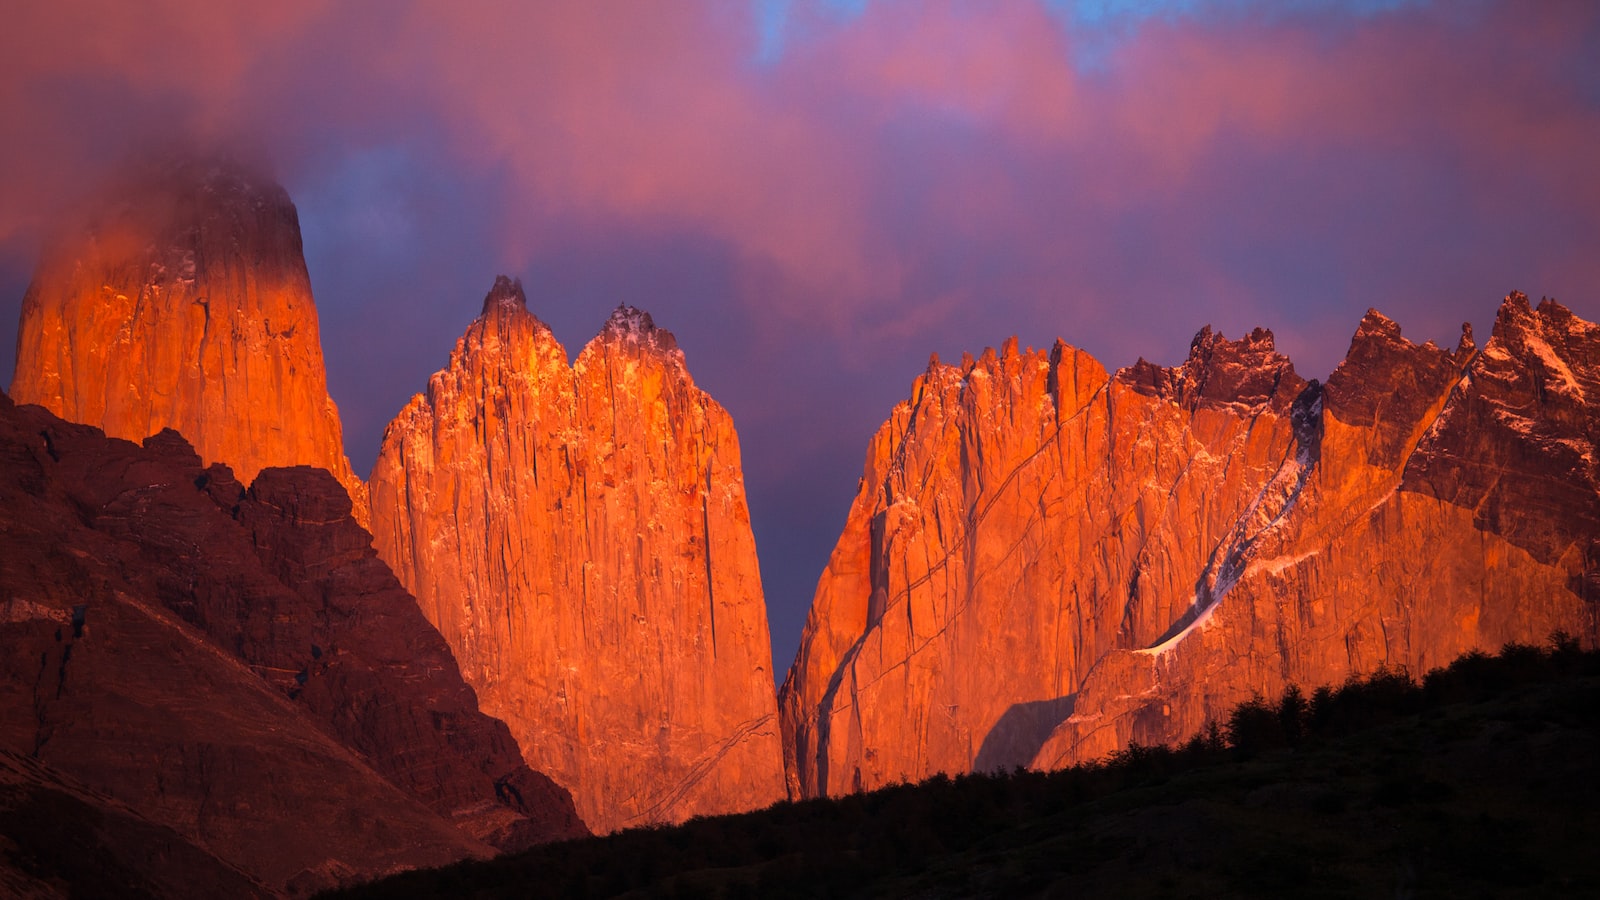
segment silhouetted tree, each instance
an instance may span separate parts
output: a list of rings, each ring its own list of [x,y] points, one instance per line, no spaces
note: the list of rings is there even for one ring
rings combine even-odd
[[[1259,693],[1249,700],[1237,705],[1230,716],[1227,731],[1228,741],[1239,756],[1249,757],[1284,744],[1283,736],[1276,710]]]
[[[1299,744],[1304,734],[1307,711],[1307,704],[1298,685],[1291,684],[1285,688],[1278,709],[1278,716],[1280,727],[1284,739],[1291,747]]]
[[[1134,743],[1104,759],[1049,773],[1019,770],[1004,774],[935,775],[919,785],[893,785],[868,794],[779,803],[766,810],[737,816],[695,819],[676,828],[643,829],[530,850],[526,855],[408,875],[356,891],[360,896],[521,896],[531,884],[549,896],[670,895],[708,890],[720,896],[803,897],[857,896],[863,886],[915,873],[1027,823],[1042,823],[1061,810],[1186,771],[1287,746],[1317,744],[1447,703],[1489,699],[1516,685],[1600,673],[1600,653],[1584,650],[1569,635],[1557,634],[1543,648],[1511,643],[1494,656],[1475,651],[1427,674],[1420,686],[1404,668],[1386,668],[1335,687],[1317,686],[1307,700],[1299,687],[1289,686],[1275,703],[1257,695],[1205,726],[1178,749]],[[1426,802],[1442,788],[1403,769],[1379,784],[1372,797],[1380,806]],[[1342,815],[1350,800],[1334,791],[1312,801],[1323,815]],[[1279,861],[1282,893],[1293,893],[1305,872]],[[1600,717],[1600,703],[1576,712],[1579,716]],[[693,873],[724,870],[709,881]],[[1481,864],[1476,851],[1461,864]]]

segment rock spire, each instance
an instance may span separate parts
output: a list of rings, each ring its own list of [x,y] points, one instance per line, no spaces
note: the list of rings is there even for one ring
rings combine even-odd
[[[65,419],[101,427],[111,436],[139,440],[169,427],[183,434],[207,462],[226,462],[246,484],[264,467],[306,464],[330,470],[355,500],[358,520],[365,521],[365,495],[345,456],[338,412],[328,394],[316,312],[303,255],[296,209],[281,187],[239,163],[213,159],[184,159],[132,168],[102,193],[93,207],[49,244],[24,299],[12,396],[16,402],[39,404]]]
[[[585,822],[598,832],[763,806],[785,795],[765,610],[743,485],[738,441],[729,415],[693,383],[674,338],[638,309],[620,306],[572,364],[548,328],[525,308],[519,285],[502,277],[442,369],[390,424],[370,479],[376,546],[450,644],[486,709],[508,722],[532,765],[570,790]]]

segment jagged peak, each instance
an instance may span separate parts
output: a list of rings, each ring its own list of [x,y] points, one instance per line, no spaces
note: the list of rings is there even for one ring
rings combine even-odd
[[[528,309],[526,295],[520,279],[501,274],[497,276],[484,298],[480,314],[458,339],[451,355],[451,367],[457,366],[457,360],[484,354],[515,354],[524,340],[529,340],[537,347],[542,364],[550,364],[554,357],[564,364],[567,360],[566,352],[549,327]],[[435,381],[445,374],[441,371],[434,374],[426,393],[426,403],[433,403],[437,387]]]
[[[1496,312],[1496,317],[1492,329],[1489,344],[1490,349],[1503,350],[1506,344],[1520,344],[1520,336],[1539,331],[1538,318],[1526,294],[1520,291],[1512,291],[1503,299]]]
[[[1239,404],[1251,407],[1270,402],[1284,409],[1305,385],[1288,358],[1276,352],[1274,335],[1270,330],[1258,327],[1235,341],[1207,325],[1199,330],[1191,342],[1188,357],[1182,365],[1170,368],[1155,365],[1141,357],[1134,365],[1118,370],[1114,378],[1142,393],[1162,397],[1191,408],[1202,405]]]
[[[1174,375],[1177,369],[1161,366],[1150,361],[1140,355],[1132,365],[1117,369],[1113,376],[1114,380],[1127,385],[1139,392],[1151,396],[1171,397],[1175,396]]]
[[[498,308],[527,311],[526,298],[520,278],[510,278],[502,274],[497,276],[483,303],[482,314],[486,315]]]
[[[1501,302],[1489,343],[1512,341],[1515,335],[1532,334],[1543,334],[1545,339],[1560,342],[1567,337],[1591,336],[1597,329],[1595,323],[1584,320],[1553,298],[1543,297],[1536,307],[1530,303],[1527,295],[1519,291],[1513,291]]]
[[[1552,297],[1543,297],[1534,311],[1551,319],[1569,319],[1574,317],[1570,310]]]
[[[1081,355],[1093,361],[1096,365],[1100,365],[1099,361],[1085,351],[1070,344],[1058,337],[1053,342],[1045,356],[1048,365],[1053,369],[1071,357],[1077,355]]]
[[[1275,341],[1273,333],[1268,329],[1259,327],[1237,340],[1230,340],[1220,332],[1214,331],[1208,323],[1198,331],[1191,342],[1189,360],[1205,360],[1218,351],[1229,351],[1261,353],[1275,353]]]
[[[628,336],[644,336],[658,330],[650,313],[626,303],[620,303],[611,313],[602,330],[602,334],[610,334]]]
[[[682,362],[682,354],[672,333],[656,325],[651,315],[647,312],[624,302],[618,305],[612,312],[591,345],[621,345],[652,349],[666,356]]]
[[[1344,359],[1338,369],[1347,368],[1354,360],[1370,361],[1383,355],[1385,346],[1394,349],[1404,348],[1408,350],[1420,346],[1404,336],[1401,325],[1375,308],[1369,308],[1359,323],[1352,337]]]
[[[1409,352],[1418,345],[1404,336],[1400,324],[1374,308],[1369,308],[1358,325],[1352,337],[1344,359],[1337,368],[1342,370],[1356,364],[1369,365],[1383,358],[1390,352],[1402,350]]]
[[[1375,309],[1369,309],[1357,327],[1340,368],[1347,368],[1353,360],[1369,364],[1384,357],[1386,346],[1391,351],[1413,352],[1420,350],[1464,359],[1476,349],[1471,322],[1463,322],[1456,349],[1452,352],[1443,350],[1431,340],[1418,344],[1404,336],[1401,326],[1394,320]]]
[[[1031,365],[1049,368],[1058,364],[1064,353],[1073,352],[1073,348],[1058,338],[1049,352],[1029,346],[1022,350],[1018,337],[1012,336],[1003,341],[1000,351],[987,345],[976,358],[971,351],[963,351],[959,364],[945,363],[937,351],[930,353],[926,369],[913,380],[912,398],[914,403],[920,398],[923,387],[928,384],[943,384],[963,388],[967,379],[974,376],[1014,375]]]
[[[1505,298],[1498,311],[1492,334],[1482,353],[1475,357],[1478,376],[1492,378],[1511,384],[1531,376],[1541,385],[1541,396],[1545,401],[1561,398],[1581,404],[1600,394],[1600,327],[1579,317],[1553,299],[1545,298],[1534,308],[1524,293],[1514,292]]]
[[[1402,335],[1401,326],[1394,320],[1385,315],[1375,308],[1369,308],[1359,324],[1353,338],[1353,342],[1371,338],[1377,336],[1393,339],[1399,339]]]
[[[1460,376],[1461,370],[1476,349],[1470,324],[1464,323],[1456,349],[1450,352],[1431,341],[1417,343],[1404,336],[1400,325],[1374,308],[1369,310],[1355,330],[1345,356],[1328,378],[1324,391],[1327,411],[1344,424],[1375,428],[1367,448],[1368,463],[1388,467],[1397,465],[1407,451],[1415,426]]]
[[[1527,295],[1520,291],[1512,290],[1503,300],[1497,312],[1497,320],[1524,318],[1532,315],[1533,310]]]
[[[1188,359],[1171,374],[1180,382],[1195,387],[1202,385],[1213,371],[1226,367],[1240,367],[1275,371],[1287,368],[1292,371],[1292,364],[1287,358],[1276,352],[1274,334],[1268,329],[1258,327],[1237,340],[1231,340],[1208,324],[1199,330],[1191,342]]]

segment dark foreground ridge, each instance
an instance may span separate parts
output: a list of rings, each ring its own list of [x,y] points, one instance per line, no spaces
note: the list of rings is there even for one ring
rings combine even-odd
[[[17,406],[0,393],[0,671],[0,896],[294,896],[419,865],[436,865],[586,833],[565,790],[525,765],[504,724],[481,714],[445,643],[374,552],[343,487],[326,471],[305,467],[264,469],[248,489],[223,465],[205,466],[183,437],[165,430],[138,444],[108,438],[97,428],[64,422],[38,406]]]
[[[841,897],[1594,896],[1600,885],[1591,854],[1600,827],[1600,655],[1558,634],[1546,648],[1509,644],[1497,655],[1469,654],[1420,680],[1390,669],[1307,695],[1292,687],[1276,701],[1257,698],[1177,748],[1132,746],[1106,760],[1059,771],[947,777],[840,798],[779,803],[767,810],[536,848],[526,854],[409,873],[329,897],[522,897],[532,886],[549,896]]]

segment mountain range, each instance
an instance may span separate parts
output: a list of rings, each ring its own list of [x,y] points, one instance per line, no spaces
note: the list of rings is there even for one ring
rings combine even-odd
[[[1115,372],[1062,341],[1043,351],[1008,343],[950,366],[934,358],[871,441],[859,490],[818,586],[797,657],[776,695],[762,586],[733,419],[693,381],[677,341],[641,310],[621,305],[574,360],[532,312],[520,282],[499,277],[443,367],[391,422],[367,480],[352,473],[327,381],[295,208],[281,187],[236,162],[183,160],[132,169],[48,246],[25,299],[11,397],[0,401],[0,633],[9,672],[0,685],[6,783],[79,821],[90,808],[104,827],[73,833],[117,861],[101,874],[136,892],[298,894],[390,872],[559,840],[966,772],[1064,768],[1129,746],[1180,742],[1250,698],[1396,666],[1421,673],[1468,651],[1565,632],[1592,648],[1600,638],[1600,489],[1593,450],[1600,425],[1600,330],[1553,301],[1508,295],[1482,348],[1467,327],[1453,349],[1407,341],[1398,324],[1371,310],[1327,383],[1303,378],[1263,329],[1234,340],[1202,328],[1180,366],[1139,362]],[[10,839],[0,847],[7,879],[45,897],[67,883]]]

